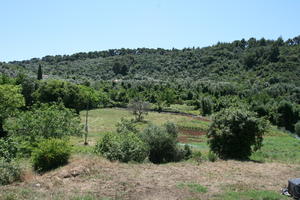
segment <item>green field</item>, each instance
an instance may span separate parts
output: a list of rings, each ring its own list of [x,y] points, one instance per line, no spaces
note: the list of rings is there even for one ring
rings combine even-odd
[[[251,156],[251,160],[262,162],[300,163],[300,140],[297,139],[292,135],[286,132],[280,130],[272,126],[265,135],[262,148]],[[132,119],[135,117],[128,110],[116,108],[105,108],[103,109],[97,109],[89,111],[89,133],[88,140],[90,144],[89,146],[83,146],[83,139],[73,138],[72,141],[74,144],[75,152],[91,152],[94,144],[105,132],[114,132],[116,129],[116,124],[123,118],[128,119]],[[150,112],[145,117],[144,122],[135,123],[139,130],[143,130],[149,124],[161,125],[167,122],[174,122],[180,129],[189,130],[200,131],[204,132],[208,130],[210,122],[198,120],[191,117],[178,115],[167,113]],[[185,137],[186,141],[181,143],[187,143],[196,151],[201,151],[204,156],[206,156],[209,150],[207,143],[207,139],[205,135],[199,136],[184,134],[181,132],[178,138]],[[85,113],[84,111],[80,113],[83,125],[85,121]]]
[[[89,111],[89,134],[90,138],[95,139],[99,138],[103,133],[108,132],[112,132],[116,130],[116,124],[121,121],[122,118],[128,119],[132,119],[134,118],[133,114],[129,111],[125,109],[111,108],[105,108],[103,109],[97,109]],[[180,127],[187,127],[203,129],[208,129],[209,123],[207,122],[196,120],[190,117],[167,113],[149,112],[145,117],[143,122],[136,123],[137,128],[141,130],[150,124],[161,125],[167,122],[172,122],[176,124]],[[80,113],[83,125],[85,121],[85,111]]]

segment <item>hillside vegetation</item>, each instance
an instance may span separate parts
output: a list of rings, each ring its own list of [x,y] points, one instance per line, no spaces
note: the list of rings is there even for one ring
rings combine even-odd
[[[0,64],[0,199],[167,199],[286,199],[277,192],[286,185],[288,179],[296,177],[299,173],[300,153],[300,57],[300,36],[284,41],[280,38],[273,40],[259,39],[239,40],[229,43],[221,43],[205,48],[188,48],[180,50],[150,49],[120,49],[60,56],[50,56]]]
[[[262,82],[267,82],[271,84],[280,82],[296,84],[298,87],[300,83],[299,79],[300,73],[299,65],[300,59],[300,36],[284,41],[280,37],[276,40],[259,39],[251,38],[247,41],[243,39],[228,43],[219,43],[210,47],[200,48],[186,48],[181,50],[175,49],[170,50],[162,49],[149,49],[145,48],[133,49],[113,49],[106,51],[102,51],[83,53],[78,53],[71,55],[46,56],[40,59],[34,58],[30,60],[18,61],[7,63],[1,63],[0,68],[2,72],[9,74],[16,74],[18,70],[27,73],[36,74],[39,65],[43,66],[44,73],[50,77],[71,80],[76,82],[120,79],[125,80],[172,80],[177,79],[227,81],[240,82],[254,82],[258,79]]]

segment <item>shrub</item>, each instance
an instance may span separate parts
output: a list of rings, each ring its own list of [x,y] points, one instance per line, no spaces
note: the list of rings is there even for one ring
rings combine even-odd
[[[138,133],[138,132],[137,128],[136,128],[133,120],[128,120],[123,118],[122,117],[121,122],[117,123],[117,133],[121,133],[119,134],[126,133],[130,133],[128,132],[134,133]]]
[[[178,134],[178,129],[177,127],[174,123],[168,122],[164,124],[164,126],[167,132],[174,137],[177,138]]]
[[[209,161],[214,162],[217,160],[217,156],[214,152],[210,151],[209,151],[207,156]]]
[[[300,138],[300,121],[298,121],[295,125],[295,132]]]
[[[263,136],[267,125],[266,121],[255,117],[254,113],[245,110],[230,108],[232,109],[225,109],[220,112],[214,117],[213,122],[210,127],[208,134],[208,143],[211,150],[215,153],[221,158],[226,159],[230,158],[237,159],[248,159],[252,152],[258,150],[262,146]]]
[[[40,142],[37,148],[33,149],[32,158],[33,166],[36,171],[42,172],[57,168],[58,167],[67,164],[68,162],[69,156],[70,158],[71,149],[69,145],[66,140],[51,138],[53,139],[50,139],[44,140]]]
[[[157,126],[151,125],[144,129],[144,130],[142,134],[141,133],[141,137],[149,147],[150,151],[149,158],[150,161],[154,163],[161,163],[170,162],[175,160],[175,157],[178,152],[176,145],[176,139],[165,130]]]
[[[103,136],[103,138],[98,141],[95,148],[95,152],[99,154],[101,154],[105,157],[110,160],[118,160],[122,162],[127,162],[131,161],[142,162],[146,158],[148,154],[148,150],[145,144],[136,134],[132,133],[126,133],[122,134],[114,133],[108,133]]]
[[[62,104],[56,105],[40,104],[42,105],[35,105],[31,111],[27,111],[19,114],[16,118],[10,120],[5,124],[5,128],[9,133],[10,135],[30,137],[31,138],[61,138],[66,136],[75,135],[82,135],[82,127],[80,124],[80,118],[72,110],[65,108]]]
[[[164,128],[152,125],[149,126],[145,129],[144,130],[141,135],[142,140],[148,145],[150,150],[149,159],[152,162],[157,164],[160,163],[164,163],[168,162],[179,161],[190,156],[191,152],[190,148],[186,145],[184,149],[177,148],[177,137],[178,136],[174,137],[178,133],[174,134],[173,129],[169,129],[167,128],[170,124],[169,125],[165,125]],[[174,127],[173,124],[172,127]]]
[[[196,151],[194,152],[193,152],[191,156],[193,160],[194,160],[199,163],[202,161],[202,155],[201,151]]]
[[[2,159],[7,162],[9,162],[16,157],[17,152],[17,148],[15,142],[11,139],[13,138],[0,138],[0,159]]]
[[[62,104],[58,105],[53,105],[43,104],[41,105],[35,105],[31,111],[22,112],[16,117],[6,121],[4,128],[8,131],[9,135],[15,137],[20,147],[20,153],[26,155],[30,155],[33,147],[34,148],[37,146],[40,139],[59,138],[74,135],[79,136],[82,132],[82,127],[80,123],[80,118],[72,110],[65,108]]]
[[[20,168],[18,164],[14,162],[8,162],[2,159],[0,159],[0,185],[4,185],[12,183],[12,182],[20,180],[21,172]]]
[[[185,153],[184,157],[185,159],[189,159],[192,155],[192,151],[189,145],[187,144],[185,144],[184,147],[184,153]]]

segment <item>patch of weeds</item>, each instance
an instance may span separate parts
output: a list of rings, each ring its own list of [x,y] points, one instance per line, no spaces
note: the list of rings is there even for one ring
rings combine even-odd
[[[243,192],[256,189],[256,188],[253,187],[253,185],[245,184],[247,183],[239,182],[241,183],[229,184],[225,184],[223,187],[222,185],[222,189],[225,191],[236,192]]]
[[[191,158],[198,163],[198,164],[202,162],[202,160],[203,160],[201,151],[195,151],[194,153],[193,151]]]
[[[190,192],[199,193],[205,193],[207,192],[207,188],[206,187],[196,183],[179,183],[178,185],[177,183],[177,187],[180,189],[183,189],[188,188]]]
[[[12,193],[9,193],[3,196],[3,200],[17,200],[18,198],[16,194]]]
[[[261,190],[247,190],[249,191],[237,192],[227,192],[223,194],[217,196],[215,199],[230,200],[241,200],[239,199],[248,200],[279,200],[290,199],[278,193],[273,191]]]
[[[209,151],[208,156],[208,160],[212,162],[215,162],[217,159],[218,158],[216,154],[211,151]]]

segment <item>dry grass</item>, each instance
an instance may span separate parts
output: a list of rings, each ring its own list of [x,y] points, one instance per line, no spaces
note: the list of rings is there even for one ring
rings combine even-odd
[[[83,156],[85,157],[74,156],[69,165],[45,174],[41,175],[30,173],[25,178],[24,182],[0,188],[0,199],[4,199],[10,194],[17,199],[71,199],[77,197],[86,197],[86,199],[157,199],[212,199],[227,190],[234,191],[240,191],[256,189],[269,190],[279,192],[281,188],[285,186],[289,178],[295,177],[299,174],[300,170],[298,165],[293,165],[273,163],[262,163],[248,162],[230,161],[204,162],[199,165],[191,162],[172,163],[161,165],[155,165],[150,163],[140,164],[127,164],[116,162],[110,162],[102,158],[91,156]],[[184,187],[178,187],[178,184],[191,184],[189,183],[198,184],[208,189],[206,193],[200,193],[194,192]]]

